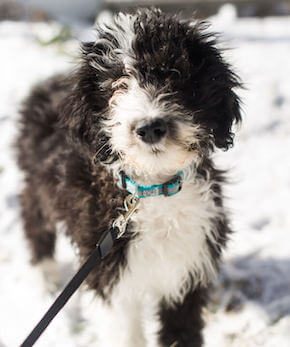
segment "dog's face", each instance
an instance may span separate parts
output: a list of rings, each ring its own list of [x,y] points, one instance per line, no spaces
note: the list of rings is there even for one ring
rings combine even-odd
[[[178,171],[188,166],[194,159],[198,160],[199,150],[199,140],[204,132],[198,124],[194,124],[192,120],[193,114],[175,99],[176,95],[172,90],[169,81],[164,81],[164,86],[158,85],[158,80],[142,84],[137,76],[140,71],[136,70],[134,74],[116,81],[114,92],[110,100],[109,119],[104,121],[104,128],[107,130],[113,152],[117,152],[122,162],[123,169],[132,174],[132,171],[139,176],[155,177],[159,175],[174,175]]]
[[[118,162],[119,167],[129,173],[133,172],[139,176],[171,175],[184,168],[194,161],[199,162],[215,147],[227,149],[232,143],[234,137],[231,131],[232,123],[240,120],[239,100],[233,89],[239,86],[239,81],[224,61],[216,47],[215,38],[206,32],[204,25],[181,21],[176,17],[168,16],[157,10],[143,10],[134,15],[119,15],[111,25],[97,28],[98,37],[96,42],[83,45],[83,62],[77,77],[75,96],[70,103],[74,109],[66,111],[65,120],[72,130],[88,144],[92,153],[96,153],[99,159],[107,163]],[[74,101],[79,105],[73,106]]]

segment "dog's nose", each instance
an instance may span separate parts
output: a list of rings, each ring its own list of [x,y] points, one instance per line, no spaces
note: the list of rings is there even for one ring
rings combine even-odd
[[[165,121],[161,119],[157,119],[151,123],[136,129],[136,132],[140,139],[146,143],[153,144],[158,142],[166,135],[167,131],[167,126]]]

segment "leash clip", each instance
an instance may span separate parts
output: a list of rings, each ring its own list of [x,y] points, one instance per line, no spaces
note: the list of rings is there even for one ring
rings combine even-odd
[[[118,239],[123,236],[126,231],[126,228],[129,221],[137,209],[140,202],[138,198],[133,195],[129,195],[124,199],[125,214],[121,214],[114,222],[113,224],[113,228],[118,228],[119,232],[118,231],[117,239]]]

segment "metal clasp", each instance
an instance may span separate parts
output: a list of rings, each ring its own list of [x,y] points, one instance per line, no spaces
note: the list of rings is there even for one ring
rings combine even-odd
[[[129,195],[125,198],[124,202],[125,214],[122,214],[114,221],[113,226],[114,228],[118,228],[119,232],[117,238],[119,238],[123,236],[126,230],[126,227],[133,214],[134,214],[138,207],[139,203],[139,199],[133,195]]]

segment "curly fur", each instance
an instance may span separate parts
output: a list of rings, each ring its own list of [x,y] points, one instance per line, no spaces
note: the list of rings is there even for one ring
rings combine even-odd
[[[80,259],[84,260],[92,251],[103,230],[109,227],[117,216],[127,193],[116,186],[116,174],[122,170],[139,182],[151,184],[165,182],[182,169],[186,173],[181,192],[173,197],[147,198],[141,201],[140,207],[128,226],[126,236],[118,240],[115,249],[89,276],[87,283],[97,293],[100,346],[202,346],[202,309],[206,302],[207,287],[217,270],[222,250],[231,231],[222,201],[223,173],[214,167],[211,156],[215,148],[228,149],[233,143],[232,125],[241,120],[238,95],[234,91],[241,84],[217,48],[215,36],[209,32],[206,23],[182,21],[176,16],[169,16],[158,10],[139,10],[135,15],[120,14],[110,25],[101,25],[96,28],[97,37],[94,42],[82,44],[80,65],[71,76],[56,76],[35,87],[22,109],[21,128],[18,143],[18,162],[25,174],[25,188],[22,194],[22,209],[25,231],[31,247],[34,263],[53,257],[57,222],[65,222],[67,233],[79,250]],[[156,144],[144,144],[136,134],[136,128],[161,118],[167,126],[167,136]],[[111,326],[117,327],[112,334]]]

